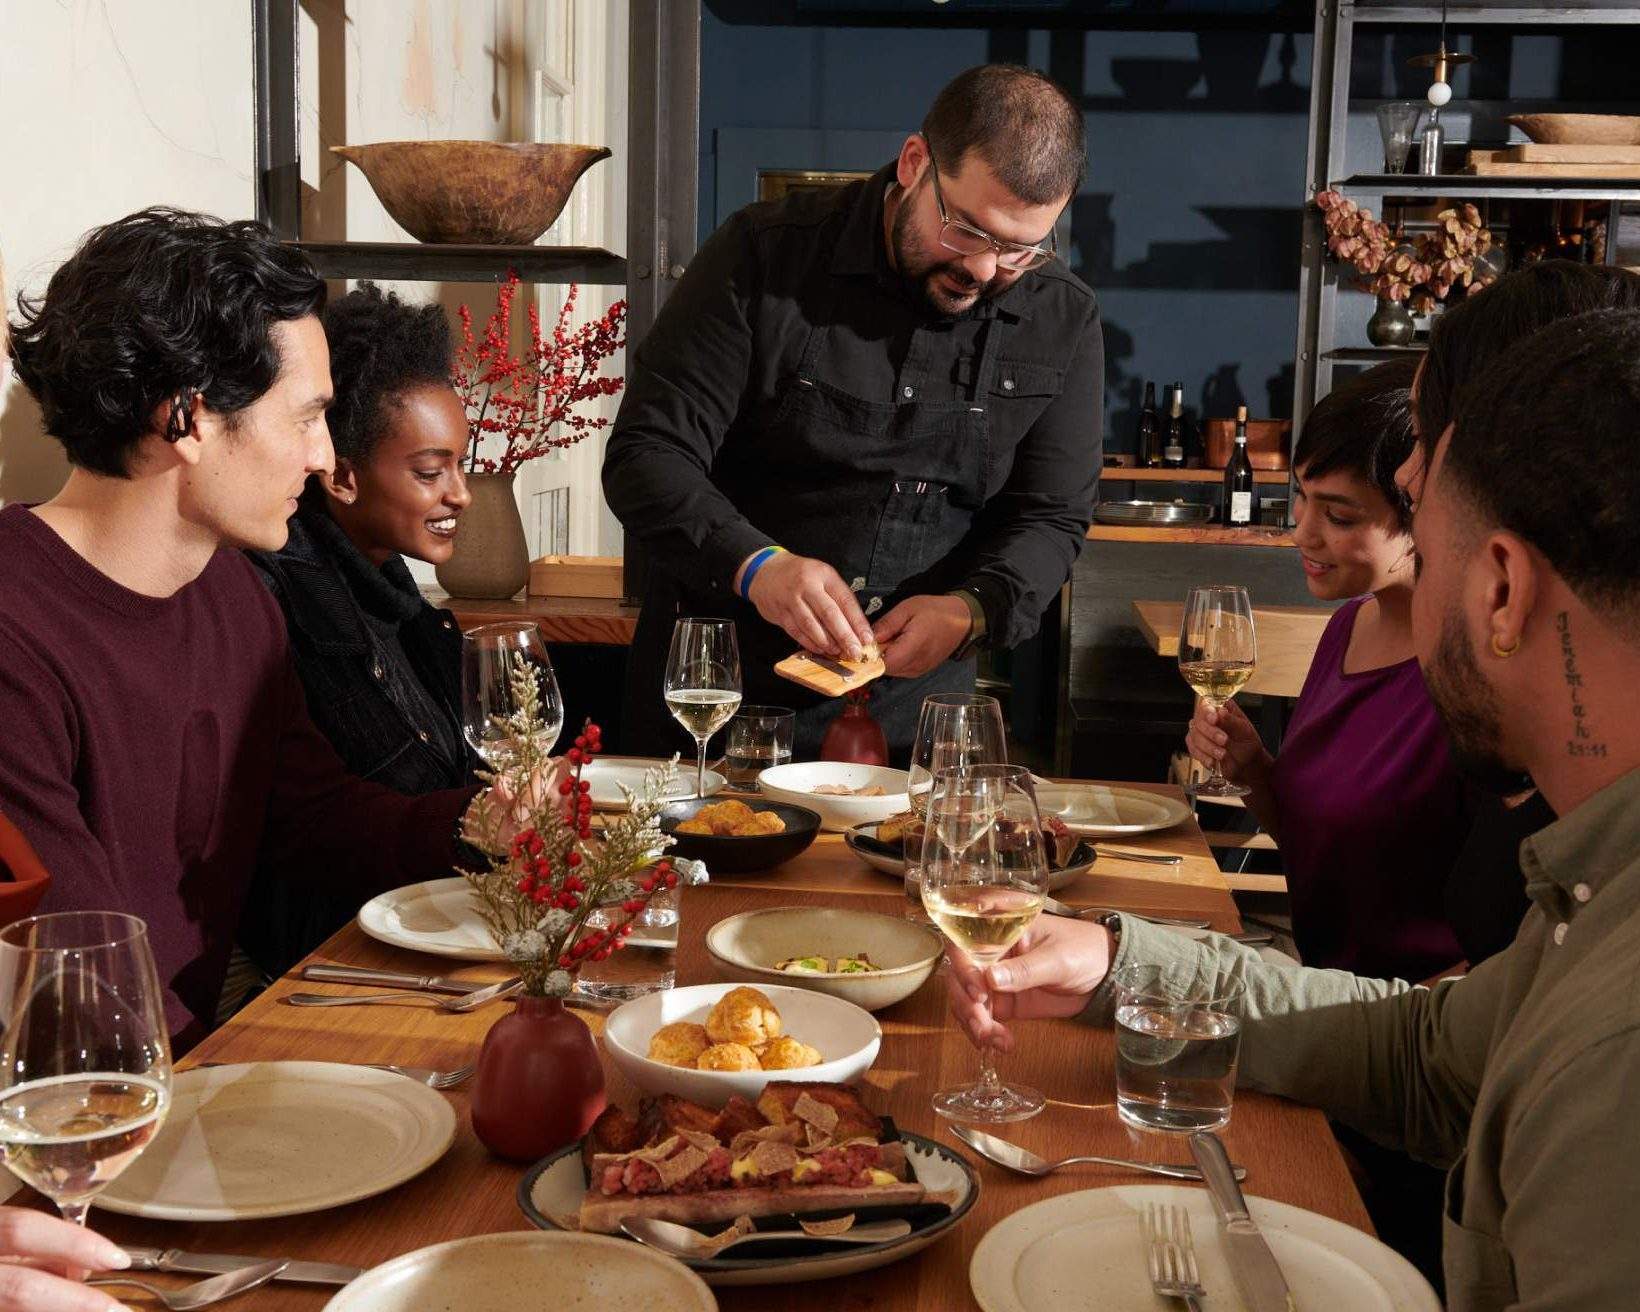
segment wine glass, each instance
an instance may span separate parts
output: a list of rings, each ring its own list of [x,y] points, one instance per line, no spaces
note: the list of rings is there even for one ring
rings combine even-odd
[[[1184,680],[1209,707],[1220,709],[1252,678],[1256,663],[1256,642],[1251,602],[1245,589],[1237,586],[1204,586],[1191,589],[1185,602],[1178,648],[1179,667]],[[1190,790],[1198,797],[1241,797],[1250,791],[1247,787],[1227,781],[1216,761],[1208,778]]]
[[[1000,702],[993,696],[973,694],[935,694],[924,699],[913,741],[907,785],[913,808],[925,821],[931,782],[937,773],[974,765],[1007,763],[1006,737]],[[915,830],[908,832],[904,845],[905,889],[908,902],[919,912],[923,909],[920,882],[921,852],[920,837]]]
[[[129,1165],[157,1133],[171,1102],[171,1057],[161,991],[143,920],[113,912],[69,912],[22,919],[0,932],[0,1140],[0,1157],[17,1178],[54,1201],[64,1219],[83,1225],[94,1197]]]
[[[664,698],[672,715],[697,742],[697,797],[705,797],[704,782],[706,746],[709,737],[731,719],[741,704],[741,668],[736,632],[732,620],[682,617],[674,625],[665,678]]]
[[[468,744],[495,770],[503,773],[517,762],[508,720],[519,710],[513,679],[521,669],[533,672],[540,702],[537,713],[545,728],[535,738],[540,755],[549,753],[560,735],[564,717],[564,704],[549,657],[536,625],[528,620],[482,625],[462,634],[462,727]]]
[[[980,765],[936,774],[930,787],[929,820],[923,847],[922,898],[930,916],[951,943],[982,969],[1001,959],[1041,911],[1048,889],[1048,866],[1040,816],[1030,772],[1021,766]],[[932,1099],[935,1112],[953,1119],[986,1123],[1004,1123],[1032,1117],[1044,1108],[1045,1097],[1034,1088],[1002,1084],[996,1075],[992,1049],[982,1048],[980,1077],[973,1085],[943,1090]]]

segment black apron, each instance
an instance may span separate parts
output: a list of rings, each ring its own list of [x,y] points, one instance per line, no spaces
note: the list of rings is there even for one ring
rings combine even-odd
[[[827,303],[808,333],[797,371],[780,384],[775,398],[751,416],[743,442],[726,441],[713,472],[714,481],[745,516],[788,550],[829,562],[856,594],[870,623],[907,596],[948,591],[964,580],[948,563],[991,491],[992,467],[986,402],[998,368],[1003,323],[994,313],[983,324],[964,400],[934,404],[912,396],[887,404],[862,400],[828,378],[827,326],[844,284],[830,276]],[[798,711],[794,759],[815,759],[826,727],[842,710],[842,701],[822,697],[774,674],[772,666],[798,648],[784,630],[763,620],[750,602],[692,597],[654,561],[629,657],[623,750],[645,754],[693,753],[693,742],[665,710],[662,691],[672,626],[678,616],[723,616],[735,620],[741,655],[744,703],[786,705]],[[894,763],[905,764],[923,698],[936,693],[973,691],[976,661],[947,660],[918,679],[881,679],[872,686],[871,712],[883,727]]]

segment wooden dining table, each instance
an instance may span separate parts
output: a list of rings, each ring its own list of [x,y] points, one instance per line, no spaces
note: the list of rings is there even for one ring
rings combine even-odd
[[[491,1157],[473,1134],[468,1113],[470,1082],[445,1092],[459,1119],[454,1143],[436,1165],[380,1196],[325,1211],[271,1220],[207,1223],[144,1220],[93,1210],[95,1228],[126,1245],[288,1257],[369,1267],[411,1250],[464,1236],[530,1228],[515,1197],[525,1166]],[[397,1063],[447,1069],[473,1061],[485,1033],[510,1004],[501,1002],[462,1016],[434,1011],[429,1000],[353,1008],[301,1009],[283,1001],[292,992],[364,993],[377,990],[302,981],[298,966],[177,1063],[179,1069],[198,1064],[288,1060]],[[921,1253],[865,1275],[800,1284],[717,1289],[722,1309],[849,1312],[973,1308],[967,1269],[975,1246],[994,1224],[1040,1199],[1113,1185],[1155,1182],[1152,1177],[1104,1167],[1076,1166],[1044,1178],[1025,1178],[975,1158],[981,1189],[977,1204],[953,1231]],[[1039,1117],[1000,1129],[1000,1133],[1048,1157],[1090,1153],[1158,1161],[1189,1160],[1177,1137],[1133,1131],[1120,1122],[1114,1106],[1113,1041],[1110,1032],[1071,1020],[1019,1024],[1016,1049],[1000,1061],[1000,1073],[1042,1089],[1050,1103]],[[834,835],[823,833],[805,853],[766,874],[721,877],[681,890],[675,968],[679,985],[722,979],[704,944],[705,931],[727,915],[774,906],[847,906],[901,917],[908,908],[900,880],[870,869]],[[1245,1191],[1312,1210],[1371,1232],[1370,1221],[1323,1116],[1311,1108],[1240,1090],[1225,1138],[1232,1158],[1248,1169]],[[978,1055],[950,1019],[940,975],[909,999],[877,1014],[884,1034],[879,1057],[864,1080],[866,1101],[907,1129],[961,1148],[929,1103],[935,1090],[974,1077]],[[1233,901],[1193,819],[1162,833],[1127,838],[1111,845],[1179,855],[1178,867],[1140,865],[1105,856],[1058,895],[1070,903],[1207,919],[1226,932],[1240,928]],[[494,980],[506,967],[452,962],[379,943],[350,923],[308,960]],[[236,1303],[255,1312],[317,1312],[335,1290],[275,1282]],[[665,950],[631,948],[616,956],[637,972],[666,965]],[[605,1059],[608,1098],[634,1108],[638,1093]],[[602,1035],[602,1016],[577,1010],[595,1034]]]

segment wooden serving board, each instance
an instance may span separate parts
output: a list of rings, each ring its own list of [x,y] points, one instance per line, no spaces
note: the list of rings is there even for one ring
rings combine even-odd
[[[1503,158],[1512,162],[1585,163],[1603,164],[1607,163],[1640,164],[1640,145],[1590,144],[1553,144],[1525,143],[1510,147]]]
[[[848,677],[826,668],[807,653],[801,651],[776,663],[774,669],[778,675],[829,697],[838,697],[880,677],[885,673],[885,665],[879,655],[857,661],[850,661],[839,658],[825,658],[850,671]]]
[[[1475,176],[1514,176],[1538,178],[1584,178],[1610,180],[1640,180],[1640,163],[1562,163],[1491,161],[1472,161],[1466,168],[1467,174]]]

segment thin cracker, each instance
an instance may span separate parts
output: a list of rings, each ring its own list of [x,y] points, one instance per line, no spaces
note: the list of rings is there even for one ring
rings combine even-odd
[[[752,1169],[760,1176],[769,1178],[783,1171],[792,1171],[800,1157],[795,1147],[789,1144],[765,1141],[757,1146],[750,1155]]]
[[[856,1217],[851,1213],[844,1216],[827,1220],[813,1221],[799,1219],[798,1224],[805,1233],[817,1237],[829,1237],[844,1234],[854,1226]]]
[[[705,1164],[707,1160],[707,1153],[692,1146],[687,1146],[674,1157],[653,1164],[664,1188],[672,1189]]]
[[[811,1096],[806,1092],[799,1095],[792,1105],[791,1111],[794,1117],[817,1127],[829,1135],[835,1131],[840,1118],[836,1108]]]

